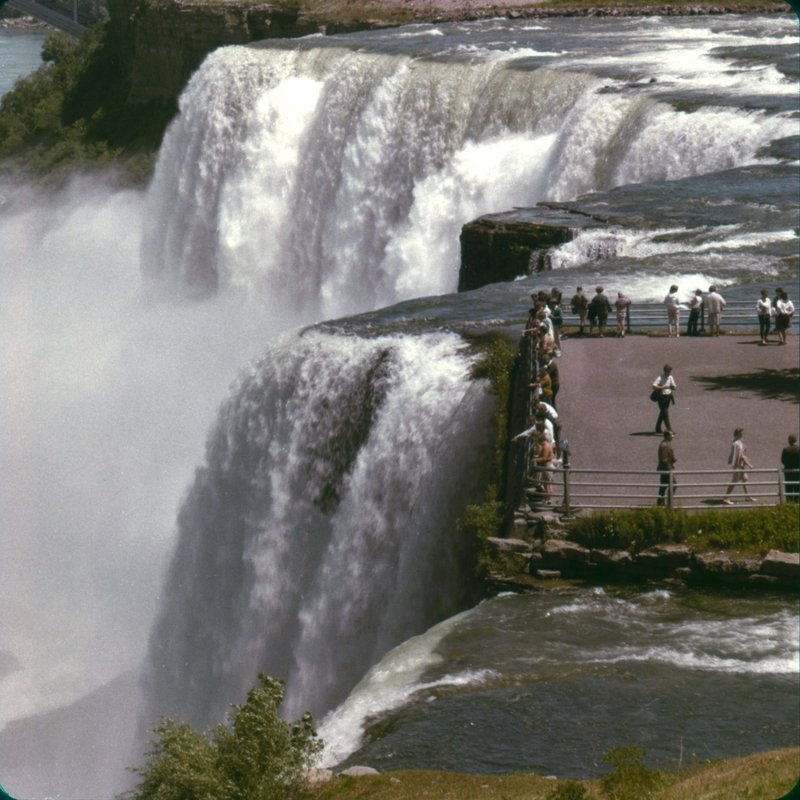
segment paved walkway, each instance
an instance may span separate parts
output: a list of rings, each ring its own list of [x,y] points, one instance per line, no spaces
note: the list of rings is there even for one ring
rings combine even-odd
[[[556,403],[564,421],[564,434],[570,441],[572,467],[655,470],[660,437],[654,433],[659,406],[648,399],[652,384],[666,363],[671,363],[677,387],[675,403],[669,413],[676,435],[673,444],[678,469],[726,469],[734,427],[743,427],[748,458],[755,468],[777,467],[789,433],[799,433],[798,375],[798,336],[790,336],[786,346],[758,346],[757,336],[725,335],[718,338],[670,338],[629,335],[624,338],[571,338],[564,342],[559,363],[561,387]],[[741,489],[734,492],[741,500]]]

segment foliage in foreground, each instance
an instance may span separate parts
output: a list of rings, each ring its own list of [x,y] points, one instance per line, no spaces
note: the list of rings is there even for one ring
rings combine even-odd
[[[186,722],[164,719],[153,729],[157,738],[152,741],[145,766],[132,769],[140,778],[135,790],[125,796],[127,800],[277,800],[282,800],[296,793],[304,785],[304,773],[321,750],[322,742],[318,739],[310,713],[293,724],[287,723],[277,715],[284,695],[284,682],[259,673],[260,687],[252,687],[243,706],[233,706],[229,716],[230,727],[221,725],[204,734]]]
[[[683,511],[656,507],[652,508],[610,512],[577,519],[570,525],[569,538],[587,547],[602,549],[622,549],[638,552],[656,544],[669,543],[683,543],[698,549],[761,552],[776,549],[786,552],[798,552],[799,536],[798,506],[794,503],[779,506],[738,511],[709,510],[698,514],[687,514]]]
[[[497,498],[503,494],[506,481],[506,466],[508,459],[509,433],[508,429],[512,387],[518,360],[518,350],[515,344],[502,337],[494,336],[473,344],[480,353],[470,372],[471,380],[487,380],[487,391],[497,398],[493,417],[494,443],[493,482],[487,487],[483,504],[467,506],[464,517],[458,520],[458,530],[475,543],[475,573],[482,580],[492,571],[519,572],[523,565],[522,557],[509,553],[493,554],[486,541],[488,537],[502,536],[505,504]]]
[[[149,176],[155,161],[155,155],[167,123],[175,113],[175,105],[149,104],[131,109],[125,105],[129,88],[123,78],[109,23],[104,22],[87,29],[78,42],[60,31],[47,37],[42,48],[43,65],[33,74],[18,79],[13,88],[0,99],[0,159],[9,159],[34,175],[45,176],[52,182],[57,182],[77,167],[103,168],[122,161],[123,179],[130,183],[140,183]]]
[[[303,800],[405,800],[423,797],[428,800],[571,800],[609,800],[601,793],[600,780],[556,781],[535,774],[489,775],[471,775],[430,770],[404,770],[374,776],[352,777],[340,776],[326,783],[304,790],[300,796]],[[795,784],[800,773],[800,748],[788,748],[696,767],[679,773],[660,773],[664,782],[654,791],[653,800],[727,800],[746,797],[750,800],[775,800],[785,795]]]

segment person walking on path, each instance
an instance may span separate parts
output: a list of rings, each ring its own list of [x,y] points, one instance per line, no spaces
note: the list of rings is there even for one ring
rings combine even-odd
[[[655,431],[660,434],[662,431],[662,422],[666,430],[673,432],[669,416],[669,405],[674,402],[674,392],[676,389],[676,384],[672,374],[672,365],[666,364],[663,369],[663,374],[657,377],[652,386],[654,393],[658,393],[657,397],[660,413],[656,424]]]
[[[660,483],[659,494],[657,505],[664,506],[664,496],[669,491],[668,497],[670,506],[675,493],[676,486],[673,471],[676,460],[671,443],[674,437],[674,433],[668,429],[664,434],[664,440],[659,444],[657,470],[660,476]]]
[[[721,314],[726,305],[725,301],[717,291],[716,286],[713,285],[709,287],[709,292],[705,298],[705,304],[709,322],[709,333],[714,336],[719,336],[720,332]]]
[[[589,304],[589,300],[585,295],[581,286],[578,286],[576,294],[572,297],[571,304],[571,309],[573,314],[577,314],[579,318],[579,335],[583,336],[585,332],[585,327]]]
[[[627,310],[631,304],[631,300],[624,293],[620,291],[614,305],[616,308],[616,324],[617,322],[616,334],[618,338],[625,336],[625,327],[627,314]]]
[[[800,492],[800,486],[797,481],[800,481],[800,448],[798,447],[796,435],[792,434],[788,436],[788,446],[783,449],[781,455],[781,461],[784,473],[784,481],[786,498],[787,502],[793,502],[797,503]]]
[[[686,332],[688,336],[698,336],[698,323],[700,316],[700,310],[702,302],[702,290],[697,289],[689,302],[689,315]]]
[[[765,345],[768,341],[768,337],[770,330],[770,321],[773,313],[772,304],[767,289],[761,289],[761,298],[757,301],[756,308],[759,324],[760,340],[760,344]]]
[[[667,309],[668,335],[678,337],[680,336],[679,329],[679,320],[680,302],[677,295],[679,287],[673,284],[670,288],[668,295],[664,298],[664,303]]]
[[[781,290],[777,301],[775,305],[775,329],[779,340],[779,344],[786,345],[786,339],[787,331],[791,324],[791,319],[794,312],[794,307],[786,292]]]
[[[611,308],[609,301],[603,292],[604,290],[602,286],[597,286],[596,293],[589,305],[589,309],[590,335],[592,332],[595,319],[598,326],[599,337],[604,339],[604,331]]]
[[[743,428],[737,428],[734,432],[734,439],[729,457],[728,462],[733,467],[734,471],[731,482],[727,488],[723,502],[728,505],[733,505],[733,501],[728,498],[737,483],[741,483],[747,501],[752,502],[755,500],[750,495],[747,486],[748,476],[744,468],[754,468],[746,457],[746,446],[743,441]]]

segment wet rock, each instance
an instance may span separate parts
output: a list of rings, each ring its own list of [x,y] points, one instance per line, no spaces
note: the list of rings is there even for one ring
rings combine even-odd
[[[687,564],[692,554],[691,549],[684,545],[657,545],[637,554],[636,563],[648,569],[664,571],[671,571]]]
[[[561,572],[556,570],[549,570],[541,569],[536,571],[535,575],[539,578],[545,580],[555,580],[561,578]]]

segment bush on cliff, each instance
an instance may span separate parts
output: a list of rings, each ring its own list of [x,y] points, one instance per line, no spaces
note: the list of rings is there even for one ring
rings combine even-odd
[[[137,787],[124,798],[131,800],[282,800],[297,792],[304,784],[304,773],[321,750],[322,742],[318,739],[310,713],[291,725],[277,716],[284,694],[284,683],[259,673],[260,687],[252,687],[244,706],[233,706],[229,715],[230,727],[222,725],[204,734],[186,722],[163,719],[154,729],[157,738],[152,741],[146,765],[132,770],[141,777]]]
[[[123,173],[128,182],[140,182],[149,176],[166,124],[175,112],[174,106],[154,104],[134,109],[125,106],[128,90],[124,82],[108,23],[99,23],[84,32],[78,42],[60,31],[45,39],[42,51],[43,66],[30,75],[17,80],[13,89],[0,99],[0,159],[12,159],[13,163],[38,176],[47,176],[50,181],[62,180],[77,167],[103,168],[122,157]]]
[[[778,506],[741,511],[710,510],[696,514],[662,508],[652,508],[611,512],[577,519],[570,524],[569,538],[583,546],[598,549],[615,549],[639,552],[653,545],[668,543],[682,543],[697,549],[763,552],[773,549],[789,552],[799,552],[798,506],[794,503]]]

